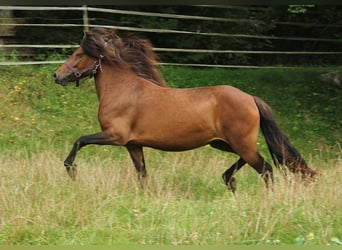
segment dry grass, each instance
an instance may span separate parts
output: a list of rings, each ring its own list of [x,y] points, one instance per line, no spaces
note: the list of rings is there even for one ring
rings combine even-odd
[[[207,148],[181,153],[165,153],[146,149],[149,177],[148,181],[142,188],[138,181],[129,158],[121,149],[99,148],[100,153],[96,156],[87,155],[87,150],[81,152],[77,161],[79,168],[79,175],[76,183],[69,180],[62,164],[62,157],[66,152],[55,153],[48,151],[29,155],[23,151],[5,153],[0,156],[2,164],[0,171],[0,243],[5,244],[193,244],[291,244],[330,244],[332,237],[342,238],[342,188],[342,153],[333,159],[326,160],[324,152],[315,159],[310,160],[310,164],[324,173],[316,183],[305,186],[291,174],[285,178],[277,170],[274,191],[267,191],[255,172],[246,167],[237,174],[238,189],[235,195],[227,191],[219,178],[229,163],[234,161],[233,157]],[[109,157],[115,152],[115,156]]]

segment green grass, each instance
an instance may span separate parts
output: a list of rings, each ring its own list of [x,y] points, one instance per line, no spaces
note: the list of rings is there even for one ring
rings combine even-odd
[[[275,169],[275,183],[274,192],[267,191],[263,183],[251,168],[245,167],[237,175],[238,190],[235,195],[227,191],[220,178],[227,167],[236,160],[236,156],[217,151],[209,147],[181,153],[169,153],[145,149],[149,179],[143,188],[138,181],[130,159],[124,148],[104,146],[89,146],[81,150],[76,161],[79,166],[79,176],[75,182],[70,181],[62,164],[73,143],[79,136],[100,131],[97,119],[97,99],[92,80],[84,82],[79,89],[72,84],[65,88],[54,84],[51,76],[55,68],[51,66],[2,67],[0,78],[0,151],[0,244],[59,244],[74,245],[85,244],[125,245],[146,244],[175,245],[224,245],[228,244],[251,245],[297,244],[312,245],[338,244],[342,237],[342,188],[342,148],[341,89],[320,82],[317,76],[330,69],[318,68],[225,70],[221,69],[199,69],[166,67],[161,70],[171,86],[188,87],[222,84],[229,84],[261,97],[271,106],[281,127],[312,168],[319,170],[323,174],[316,183],[305,186],[292,175],[284,177]],[[269,159],[265,144],[260,136],[260,151]]]

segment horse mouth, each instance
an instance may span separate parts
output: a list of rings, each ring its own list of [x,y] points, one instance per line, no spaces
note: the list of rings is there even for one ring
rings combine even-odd
[[[70,82],[69,77],[65,77],[57,76],[59,75],[55,73],[54,75],[54,79],[56,84],[61,84],[59,85],[65,86]]]
[[[61,80],[55,79],[55,83],[60,85],[65,86],[68,84],[68,81],[65,80]]]

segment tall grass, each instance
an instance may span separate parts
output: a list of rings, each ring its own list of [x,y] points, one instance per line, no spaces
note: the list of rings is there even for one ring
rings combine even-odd
[[[0,157],[3,164],[0,170],[0,243],[5,244],[168,244],[173,245],[200,244],[331,244],[332,237],[341,238],[342,232],[342,190],[340,186],[342,179],[342,151],[338,158],[327,160],[316,159],[308,162],[325,172],[316,183],[305,185],[291,174],[285,177],[276,171],[274,191],[266,190],[264,184],[250,167],[246,167],[237,174],[238,189],[235,195],[227,191],[220,178],[221,174],[234,159],[230,156],[207,148],[181,153],[167,153],[150,150],[146,150],[149,174],[148,181],[142,186],[136,177],[135,171],[127,154],[112,148],[103,148],[103,156],[110,150],[117,154],[113,159],[101,156],[95,157],[88,155],[86,151],[81,152],[78,160],[79,174],[77,181],[71,181],[65,171],[60,157],[51,151],[40,152],[30,156],[23,151]]]

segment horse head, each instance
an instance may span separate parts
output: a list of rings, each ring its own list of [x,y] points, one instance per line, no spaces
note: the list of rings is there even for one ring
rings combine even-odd
[[[105,58],[104,53],[108,43],[108,38],[107,40],[104,34],[97,32],[91,31],[89,32],[85,32],[79,48],[75,50],[71,56],[60,66],[54,74],[55,82],[64,86],[70,82],[76,81],[76,86],[79,86],[79,81],[87,76],[91,77],[95,75],[98,71],[98,70],[102,71],[101,63]]]

